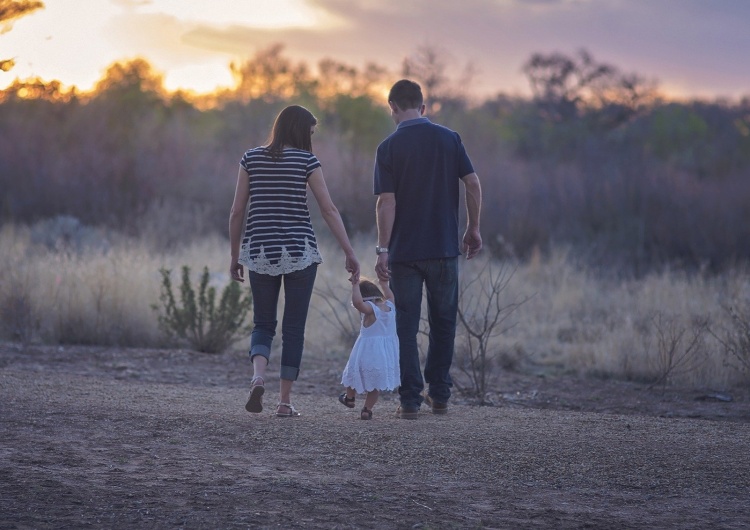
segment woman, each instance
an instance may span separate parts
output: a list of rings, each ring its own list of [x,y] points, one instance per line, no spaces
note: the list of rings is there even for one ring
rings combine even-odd
[[[280,376],[280,400],[275,413],[280,417],[292,417],[300,415],[291,404],[290,394],[293,383],[298,377],[303,347],[306,320],[318,264],[322,262],[307,206],[307,186],[311,190],[325,221],[344,252],[346,269],[351,275],[350,280],[358,280],[360,268],[339,213],[329,195],[319,161],[312,153],[311,137],[317,124],[316,118],[304,107],[293,105],[286,108],[277,116],[267,145],[248,150],[241,161],[229,223],[231,254],[230,274],[233,280],[243,282],[244,268],[247,267],[254,304],[254,327],[251,337],[250,356],[254,372],[246,408],[250,412],[261,412],[265,373],[277,322],[277,306],[280,289],[283,281],[285,298],[282,325],[282,350]]]

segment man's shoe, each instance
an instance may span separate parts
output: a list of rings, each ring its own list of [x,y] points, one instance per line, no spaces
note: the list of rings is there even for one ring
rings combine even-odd
[[[405,406],[401,405],[403,406],[399,406],[396,412],[396,417],[402,419],[407,419],[414,420],[418,419],[419,413],[419,407],[413,407]]]
[[[425,395],[425,403],[432,408],[432,414],[438,414],[442,415],[447,414],[448,410],[448,404],[446,403],[433,401],[433,399],[429,395]]]

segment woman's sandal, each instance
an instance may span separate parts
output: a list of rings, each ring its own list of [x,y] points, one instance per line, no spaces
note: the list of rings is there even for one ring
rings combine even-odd
[[[372,418],[372,411],[367,409],[366,407],[363,407],[361,411],[360,419],[363,420],[371,420]]]
[[[254,376],[251,382],[251,389],[245,408],[248,412],[255,413],[259,413],[263,411],[262,401],[262,397],[265,391],[263,378],[259,376]]]
[[[339,395],[338,399],[340,403],[341,403],[348,408],[354,408],[355,404],[356,396],[352,397],[351,398],[347,397],[346,393],[343,393]]]
[[[289,403],[283,403],[279,402],[277,406],[276,417],[297,417],[301,414]],[[285,407],[289,409],[289,413],[284,413],[279,411],[280,407]]]

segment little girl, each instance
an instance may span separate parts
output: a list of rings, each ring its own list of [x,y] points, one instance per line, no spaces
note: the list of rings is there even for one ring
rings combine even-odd
[[[350,357],[344,370],[341,383],[346,387],[346,391],[339,396],[339,401],[348,408],[354,408],[356,393],[366,393],[365,402],[360,414],[360,420],[372,420],[372,408],[377,401],[381,390],[395,390],[400,384],[399,353],[399,344],[396,331],[394,296],[387,282],[379,281],[380,288],[370,280],[362,279],[352,283],[352,304],[361,314],[360,333],[352,349]]]

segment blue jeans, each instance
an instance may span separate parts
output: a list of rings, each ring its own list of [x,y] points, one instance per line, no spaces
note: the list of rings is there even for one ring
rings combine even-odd
[[[401,384],[399,390],[401,405],[407,407],[419,407],[423,400],[424,381],[428,383],[430,397],[436,402],[447,403],[451,395],[452,380],[450,374],[454,351],[458,303],[458,258],[437,259],[392,263],[390,285],[395,297],[397,312],[396,317],[400,351]],[[426,292],[427,299],[429,330],[429,343],[423,379],[421,370],[417,340],[420,325],[423,285]]]
[[[277,323],[277,305],[282,282],[284,286],[284,309],[281,332],[282,336],[282,348],[280,378],[286,380],[297,381],[304,343],[304,335],[307,316],[317,270],[317,263],[302,270],[276,276],[267,275],[248,271],[253,298],[253,318],[254,328],[251,335],[250,358],[260,355],[269,360],[272,342],[275,335]]]

